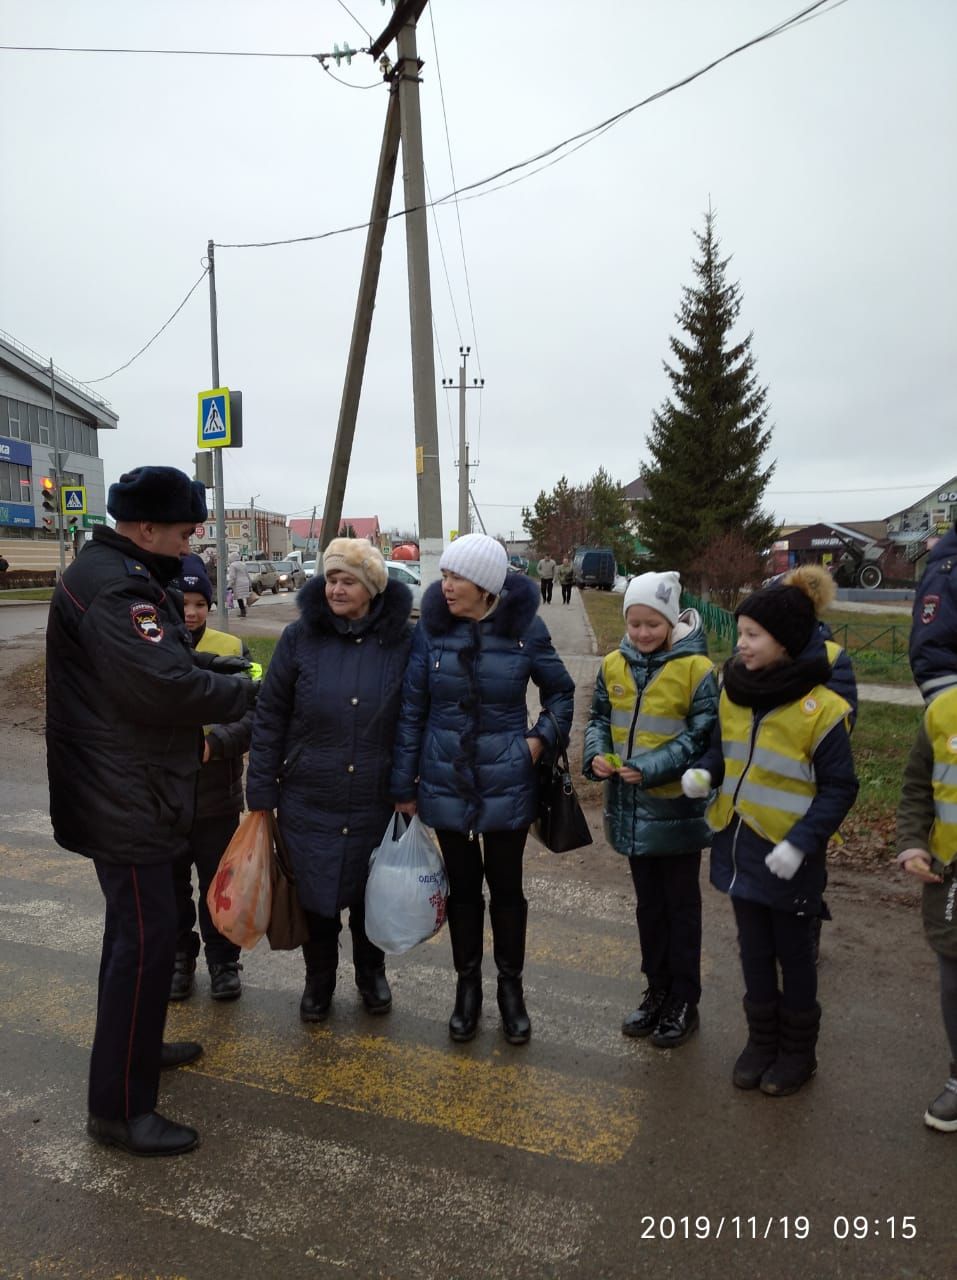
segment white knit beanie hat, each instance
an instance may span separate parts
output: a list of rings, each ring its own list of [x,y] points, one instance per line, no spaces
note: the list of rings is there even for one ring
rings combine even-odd
[[[457,537],[444,551],[440,560],[440,569],[447,570],[473,583],[484,591],[496,596],[500,594],[507,576],[508,560],[504,547],[495,539],[485,534],[473,533]]]
[[[632,605],[643,605],[651,608],[663,615],[673,627],[679,618],[681,587],[679,573],[672,571],[659,573],[647,572],[631,579],[625,592],[623,604],[623,615],[626,619],[628,610]]]
[[[323,555],[323,574],[328,577],[330,571],[338,569],[346,572],[358,580],[373,598],[385,590],[389,580],[388,572],[381,552],[366,539],[342,537],[331,540]]]

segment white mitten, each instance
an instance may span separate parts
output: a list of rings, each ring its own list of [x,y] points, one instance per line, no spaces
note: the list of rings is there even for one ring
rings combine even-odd
[[[708,797],[711,790],[711,775],[707,770],[700,768],[689,768],[683,774],[681,780],[682,791],[686,797],[697,799]]]
[[[785,839],[777,845],[765,858],[765,862],[769,869],[775,876],[787,880],[792,879],[803,862],[805,855],[802,851]]]

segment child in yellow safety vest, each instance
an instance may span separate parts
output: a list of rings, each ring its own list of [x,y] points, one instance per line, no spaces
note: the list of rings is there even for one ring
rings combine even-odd
[[[584,775],[605,780],[605,835],[616,850],[627,856],[637,898],[636,914],[643,969],[648,985],[640,1004],[622,1023],[622,1033],[634,1037],[650,1036],[656,1047],[671,1048],[686,1042],[699,1023],[701,932],[701,898],[699,882],[701,849],[709,840],[704,801],[683,796],[680,781],[685,768],[704,751],[716,720],[718,689],[700,617],[693,608],[680,613],[680,581],[677,572],[641,574],[628,584],[623,604],[626,633],[617,649],[605,657],[596,680],[591,712],[585,736]]]
[[[957,685],[937,695],[929,704],[905,769],[897,817],[898,863],[910,874],[924,882],[922,905],[925,937],[938,956],[942,1015],[951,1053],[950,1075],[941,1094],[928,1106],[923,1119],[928,1127],[945,1132],[957,1132]]]
[[[737,608],[738,647],[724,668],[718,727],[710,749],[681,780],[686,796],[705,796],[717,787],[706,814],[713,831],[710,865],[712,885],[732,897],[744,979],[749,1041],[735,1064],[732,1079],[737,1087],[779,1096],[795,1092],[816,1072],[816,1047],[820,1018],[813,944],[815,919],[821,915],[827,844],[854,803],[858,789],[849,742],[849,702],[828,687],[832,667],[823,646],[809,644],[818,629],[818,614],[834,598],[834,585],[826,569],[805,565],[789,575],[787,581],[752,593]]]

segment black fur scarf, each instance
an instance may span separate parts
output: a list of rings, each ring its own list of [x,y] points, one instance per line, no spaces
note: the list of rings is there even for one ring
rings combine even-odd
[[[540,595],[537,584],[523,574],[509,573],[497,606],[488,623],[494,635],[518,638],[524,634],[537,614]],[[424,594],[421,609],[421,619],[430,633],[437,635],[446,634],[462,620],[456,618],[450,613],[441,590],[441,582],[435,582],[428,587]]]
[[[315,575],[298,593],[297,600],[303,624],[319,634],[343,634],[348,631],[373,633],[382,646],[391,646],[400,643],[409,632],[412,597],[409,587],[403,583],[390,579],[384,592],[374,597],[368,615],[347,627],[331,610],[326,599],[325,590],[326,581],[323,575]]]

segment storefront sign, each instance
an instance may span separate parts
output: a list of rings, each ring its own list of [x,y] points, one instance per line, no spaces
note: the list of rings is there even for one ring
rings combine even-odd
[[[0,462],[19,464],[28,466],[32,466],[32,455],[30,446],[19,441],[0,437]]]
[[[34,507],[24,504],[0,503],[0,526],[15,527],[36,527]]]

